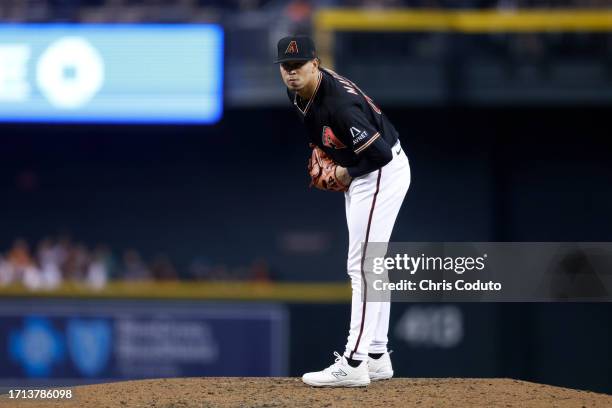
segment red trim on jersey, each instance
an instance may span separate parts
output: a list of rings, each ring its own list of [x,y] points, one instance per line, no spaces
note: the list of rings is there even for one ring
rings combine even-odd
[[[355,154],[359,154],[360,153],[373,143],[374,141],[380,137],[380,133],[378,132],[370,138],[366,143],[357,149],[355,150]]]
[[[371,224],[377,196],[378,192],[379,192],[382,169],[379,169],[376,187],[376,190],[373,197],[371,208],[368,221],[365,240],[364,244],[364,248],[362,253],[361,268],[363,295],[362,319],[361,320],[360,331],[354,348],[349,357],[352,359],[353,355],[357,351],[363,331],[365,319],[367,300],[367,287],[364,270],[365,257],[368,243]]]

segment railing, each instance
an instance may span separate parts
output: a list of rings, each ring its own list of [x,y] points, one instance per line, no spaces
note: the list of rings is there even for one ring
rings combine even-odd
[[[343,31],[376,31],[380,32],[395,31],[450,32],[466,34],[510,32],[514,33],[537,32],[612,32],[612,9],[567,9],[506,11],[502,10],[472,10],[468,11],[436,10],[426,11],[407,9],[388,9],[382,10],[344,9],[319,9],[313,17],[313,27],[320,54],[329,66],[333,66],[333,58],[334,32]]]
[[[315,302],[320,303],[334,303],[350,301],[350,287],[348,283],[268,283],[246,282],[198,282],[180,281],[158,282],[116,282],[111,282],[101,289],[94,289],[82,284],[65,283],[55,289],[49,290],[30,290],[21,285],[13,285],[0,287],[0,298],[16,297],[41,298],[51,298],[154,299],[182,299],[244,301],[273,301],[303,303]]]

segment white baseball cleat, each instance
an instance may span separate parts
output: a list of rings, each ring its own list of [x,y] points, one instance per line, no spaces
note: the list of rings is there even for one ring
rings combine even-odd
[[[385,352],[380,358],[376,359],[369,357],[368,360],[368,366],[369,376],[371,381],[375,381],[388,379],[392,378],[394,373],[391,362],[390,356],[390,352]]]
[[[336,356],[335,363],[329,367],[319,372],[312,372],[304,374],[302,378],[303,382],[309,385],[317,387],[354,387],[365,386],[370,383],[370,378],[368,374],[368,364],[364,361],[357,367],[351,367],[344,356],[341,356],[338,352],[334,352],[334,356]]]

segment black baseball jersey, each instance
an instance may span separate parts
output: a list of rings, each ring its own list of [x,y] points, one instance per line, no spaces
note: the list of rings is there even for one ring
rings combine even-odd
[[[306,127],[310,142],[320,147],[340,165],[347,168],[351,177],[357,177],[375,170],[383,166],[392,159],[391,147],[398,141],[398,133],[391,123],[370,98],[366,95],[351,81],[330,70],[321,68],[319,80],[313,97],[307,101],[302,101],[297,93],[287,90],[289,98],[293,103],[300,118]]]

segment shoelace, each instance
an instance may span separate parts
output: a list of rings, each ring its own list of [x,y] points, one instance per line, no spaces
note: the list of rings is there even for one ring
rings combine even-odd
[[[334,351],[333,355],[336,357],[335,360],[334,364],[333,364],[326,369],[326,371],[330,371],[339,364],[339,363],[342,359],[342,355],[341,355],[336,351]]]

